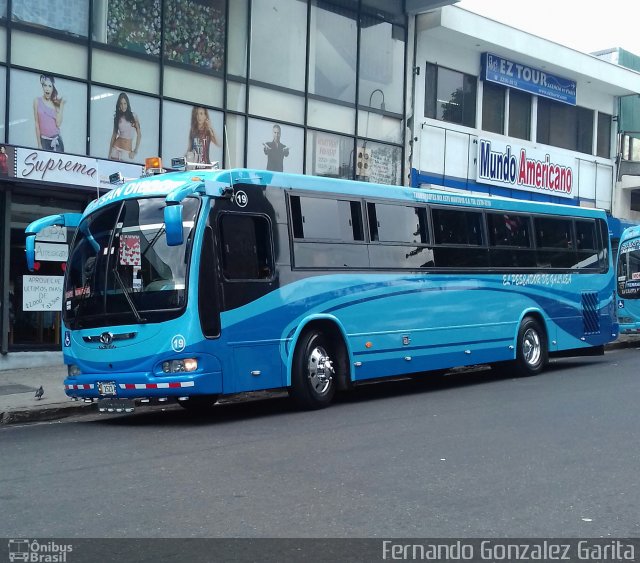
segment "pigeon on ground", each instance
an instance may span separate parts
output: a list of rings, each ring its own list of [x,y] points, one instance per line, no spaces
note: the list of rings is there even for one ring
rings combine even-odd
[[[38,400],[40,400],[44,393],[43,387],[41,386],[36,390],[35,394],[35,398]]]

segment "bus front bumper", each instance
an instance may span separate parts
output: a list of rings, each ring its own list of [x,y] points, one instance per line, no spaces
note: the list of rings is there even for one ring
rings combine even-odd
[[[198,372],[191,374],[173,374],[165,376],[156,376],[150,373],[109,374],[105,373],[93,374],[89,373],[74,377],[69,377],[64,380],[64,386],[66,395],[74,399],[150,399],[175,398],[203,395],[214,395],[222,393],[222,371],[214,372]]]

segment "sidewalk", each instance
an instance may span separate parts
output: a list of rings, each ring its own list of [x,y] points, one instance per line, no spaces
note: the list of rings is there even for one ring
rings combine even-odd
[[[73,401],[64,394],[63,381],[67,373],[66,366],[60,365],[19,369],[0,370],[0,424],[54,420],[78,414],[94,414],[98,412],[96,406],[82,401]],[[640,335],[627,336],[622,334],[616,341],[607,346],[607,350],[626,348],[640,347]],[[44,393],[39,401],[35,396],[36,391],[42,385]]]

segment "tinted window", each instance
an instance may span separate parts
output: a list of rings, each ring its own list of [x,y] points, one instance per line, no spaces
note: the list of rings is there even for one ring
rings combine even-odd
[[[530,225],[528,217],[510,214],[496,214],[492,213],[487,216],[488,220],[490,246],[530,247],[529,225]]]
[[[578,250],[593,250],[597,249],[597,244],[595,223],[591,221],[576,221],[576,241]]]
[[[439,209],[432,209],[433,218],[434,238],[436,244],[467,245],[473,245],[478,246],[483,244],[482,231],[482,217],[481,213],[469,211],[463,211]]]
[[[549,248],[568,249],[573,248],[572,233],[572,228],[571,221],[567,219],[543,218],[535,218],[536,234],[536,243],[538,248]]]
[[[325,198],[290,196],[294,238],[339,241],[364,241],[364,235],[361,206],[360,202]]]
[[[271,278],[271,240],[269,222],[265,217],[240,214],[227,214],[222,216],[220,226],[223,272],[226,279],[266,279]]]
[[[389,242],[428,243],[426,208],[367,203],[368,208],[370,232],[372,241]]]

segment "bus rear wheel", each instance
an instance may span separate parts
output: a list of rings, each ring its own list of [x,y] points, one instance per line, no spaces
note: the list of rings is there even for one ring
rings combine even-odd
[[[530,376],[539,374],[547,364],[548,358],[547,340],[545,331],[537,320],[531,317],[526,317],[520,325],[517,338],[517,342],[516,361],[515,365],[518,375],[523,376]]]
[[[336,360],[335,351],[329,340],[319,331],[311,330],[302,336],[294,352],[292,376],[292,385],[290,391],[290,395],[301,408],[312,410],[326,407],[331,403],[336,389],[336,375],[334,364]]]
[[[195,395],[183,400],[178,399],[178,404],[185,409],[191,412],[198,413],[205,413],[212,408],[218,399],[218,395]]]

